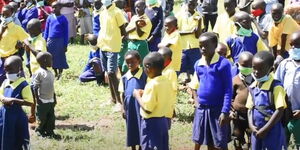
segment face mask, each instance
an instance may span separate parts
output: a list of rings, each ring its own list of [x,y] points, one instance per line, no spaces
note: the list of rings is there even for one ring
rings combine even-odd
[[[290,50],[289,53],[289,54],[292,59],[297,61],[300,60],[300,48],[294,48]]]
[[[31,37],[30,36],[29,41],[35,41],[36,40],[38,36],[34,36],[36,37]]]
[[[146,5],[151,6],[157,4],[157,0],[147,0],[146,3]]]
[[[14,82],[15,81],[19,78],[18,73],[10,74],[6,73],[6,78],[10,81]]]
[[[20,0],[13,0],[14,2],[19,3],[22,1]]]
[[[106,7],[112,4],[112,1],[110,0],[101,0],[101,1],[104,7],[105,6]]]
[[[32,2],[28,2],[26,5],[26,7],[30,7],[32,4]]]
[[[264,10],[260,9],[256,9],[251,11],[252,15],[256,17],[261,16],[264,12]]]
[[[249,75],[253,72],[253,69],[252,68],[244,67],[239,65],[239,68],[238,68],[242,75],[248,76]]]
[[[240,23],[236,22],[236,24],[240,27],[238,31],[237,32],[238,35],[243,36],[250,37],[252,34],[252,30],[250,29],[246,29],[243,27],[242,26]]]
[[[269,74],[266,75],[260,78],[257,78],[253,75],[255,74],[252,74],[253,78],[258,82],[263,82],[268,81],[270,77],[269,78]]]
[[[36,6],[39,7],[43,7],[44,5],[44,1],[40,1],[38,2],[37,2]]]
[[[13,21],[13,17],[6,17],[8,18],[1,17],[1,20],[2,22],[7,24]]]

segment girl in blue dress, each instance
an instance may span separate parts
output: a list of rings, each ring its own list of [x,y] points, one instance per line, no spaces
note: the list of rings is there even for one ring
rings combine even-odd
[[[68,35],[68,22],[65,16],[61,15],[60,11],[62,7],[61,3],[55,2],[51,4],[53,9],[53,14],[48,17],[46,23],[46,25],[44,35],[45,40],[46,38],[47,44],[47,49],[49,53],[51,53],[53,60],[53,68],[55,73],[55,77],[60,78],[63,71],[63,69],[65,69],[69,68],[69,67],[66,60],[66,54],[68,43],[69,38]]]
[[[121,81],[120,79],[119,91],[121,94],[122,101],[123,107],[123,117],[126,121],[127,133],[127,146],[132,148],[132,150],[136,150],[136,145],[140,145],[140,123],[141,119],[140,112],[140,106],[133,96],[133,91],[136,89],[144,89],[145,85],[146,85],[147,77],[142,68],[139,67],[141,62],[140,54],[136,51],[128,51],[125,55],[125,61],[129,69],[129,70],[126,74],[122,76]]]

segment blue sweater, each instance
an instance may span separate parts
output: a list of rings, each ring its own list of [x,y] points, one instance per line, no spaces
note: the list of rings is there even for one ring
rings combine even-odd
[[[97,36],[98,36],[98,34],[100,30],[100,19],[99,21],[100,17],[99,19],[100,15],[98,13],[97,15],[93,17],[93,34]]]
[[[18,17],[19,21],[20,21],[22,26],[25,31],[27,31],[27,25],[30,20],[34,18],[38,18],[38,10],[33,4],[32,6],[28,8],[23,8],[20,12],[19,10]]]
[[[236,35],[229,37],[226,41],[227,45],[228,45],[231,52],[231,56],[233,60],[235,63],[238,62],[238,58],[241,52],[248,51],[254,55],[257,53],[257,45],[259,38],[256,34],[252,32],[252,35],[250,37],[240,36],[236,36]]]
[[[229,113],[231,105],[232,95],[232,83],[231,70],[231,66],[230,62],[226,59],[224,57],[220,56],[218,61],[215,63],[213,63],[208,66],[199,64],[199,60],[196,62],[194,67],[199,81],[200,85],[197,91],[198,99],[199,104],[214,107],[222,107],[222,112],[225,113]]]
[[[48,38],[63,38],[65,46],[69,45],[68,44],[69,37],[68,36],[68,22],[65,16],[61,15],[60,16],[56,16],[53,14],[47,18],[46,25],[44,33],[44,37],[47,41]]]
[[[89,54],[88,62],[92,59],[96,57],[96,58],[100,58],[100,50],[99,49],[95,50],[97,51],[91,50]],[[84,72],[92,68],[92,65],[89,63],[87,63],[86,68],[85,66]]]
[[[152,24],[152,28],[150,33],[150,37],[152,35],[156,37],[161,37],[161,33],[163,26],[163,12],[162,7],[153,7],[152,9],[148,8],[145,9],[145,13],[149,18],[150,19]]]

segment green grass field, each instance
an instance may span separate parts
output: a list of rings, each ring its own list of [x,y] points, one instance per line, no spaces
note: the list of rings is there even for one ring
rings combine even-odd
[[[55,88],[58,98],[58,103],[55,110],[57,118],[56,127],[56,132],[62,136],[62,140],[47,139],[39,137],[32,131],[31,142],[33,149],[49,150],[50,149],[69,150],[80,150],[84,149],[99,150],[109,149],[114,150],[125,149],[125,134],[125,121],[121,118],[121,114],[119,112],[113,113],[113,106],[108,100],[110,95],[107,87],[97,86],[95,82],[83,84],[78,81],[78,77],[85,65],[89,50],[88,46],[71,45],[68,50],[67,55],[68,61],[70,68],[63,73],[63,77],[55,83]],[[187,103],[188,97],[184,92],[179,94],[178,110],[177,108],[178,118],[174,119],[170,133],[170,142],[172,149],[182,150],[183,149],[192,149],[191,135],[192,131],[191,116],[193,112],[193,106]]]
[[[67,58],[70,68],[64,72],[61,80],[55,82],[55,90],[58,97],[58,103],[55,109],[57,119],[55,132],[63,137],[61,140],[57,140],[38,137],[31,129],[31,147],[35,150],[119,150],[126,149],[125,142],[126,139],[125,122],[122,118],[120,112],[113,112],[113,106],[109,101],[110,96],[108,87],[101,86],[97,86],[95,82],[83,84],[79,82],[78,77],[82,71],[87,61],[88,54],[90,50],[88,46],[74,45],[70,45],[67,54]],[[191,139],[192,129],[192,116],[194,109],[192,105],[188,103],[189,96],[185,92],[179,91],[178,102],[176,110],[178,116],[173,120],[172,127],[169,133],[169,142],[172,150],[192,150],[194,145]],[[219,0],[219,11],[220,13],[224,12],[223,4]],[[176,13],[178,9],[178,2],[174,9]],[[230,143],[229,150],[234,149]]]

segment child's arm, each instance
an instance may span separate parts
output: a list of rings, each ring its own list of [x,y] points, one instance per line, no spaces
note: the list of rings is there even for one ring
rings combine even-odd
[[[56,106],[57,102],[56,93],[54,93],[54,98],[53,96],[54,100],[54,103]]]
[[[255,134],[259,131],[257,131],[257,127],[255,126],[254,126],[252,117],[252,113],[253,113],[252,109],[249,109],[248,112],[248,117],[249,127],[254,134]]]
[[[120,92],[120,96],[122,108],[121,107],[122,115],[123,119],[126,119],[126,116],[124,108],[125,108],[124,99],[124,93],[122,92]]]
[[[196,29],[195,30],[195,37],[198,39],[200,36],[202,32],[202,20],[199,16],[198,23],[198,25]]]
[[[287,38],[287,34],[282,34],[281,37],[281,48],[279,54],[282,55],[283,55],[283,54],[286,50],[285,49]]]
[[[268,37],[268,33],[263,31],[259,26],[258,23],[254,17],[252,17],[252,21],[257,29],[259,35],[262,39],[266,39]]]
[[[281,107],[277,109],[276,110],[273,114],[270,119],[262,128],[257,131],[256,136],[259,138],[264,138],[270,130],[277,122],[281,120],[283,113],[284,109],[285,108]]]
[[[134,93],[134,96],[140,105],[141,108],[148,114],[149,114],[151,113],[152,112],[144,108],[142,100],[143,90],[138,89],[140,90],[135,89],[133,95]]]

